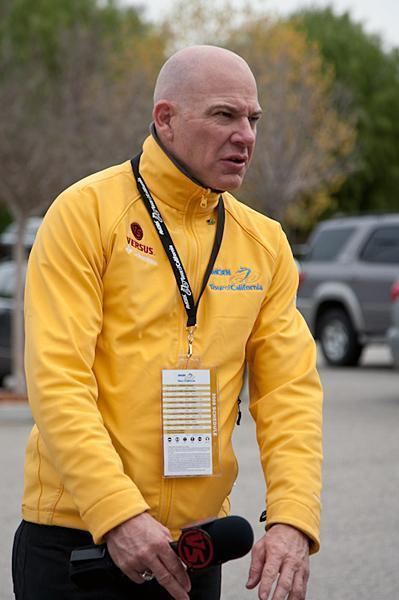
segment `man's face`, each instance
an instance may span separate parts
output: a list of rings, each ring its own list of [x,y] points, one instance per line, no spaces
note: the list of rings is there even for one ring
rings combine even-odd
[[[170,149],[176,158],[186,167],[188,171],[206,187],[218,190],[234,190],[240,186],[247,170],[255,147],[257,122],[262,114],[257,98],[256,85],[251,74],[241,73],[234,77],[222,75],[220,71],[217,77],[210,77],[200,88],[188,95],[186,101],[175,105],[176,112],[171,120],[173,135]]]

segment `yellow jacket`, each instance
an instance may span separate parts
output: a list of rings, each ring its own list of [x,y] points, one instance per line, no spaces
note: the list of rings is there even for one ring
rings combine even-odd
[[[318,549],[321,446],[321,390],[315,367],[315,345],[301,316],[294,307],[298,277],[289,247],[280,225],[223,193],[226,215],[223,243],[199,307],[194,352],[200,355],[203,365],[218,368],[221,477],[166,479],[162,477],[160,390],[161,368],[175,368],[179,356],[186,352],[186,315],[171,268],[157,234],[137,190],[129,161],[78,181],[59,196],[49,210],[40,229],[29,260],[25,305],[26,337],[26,370],[29,399],[35,422],[26,453],[23,517],[28,521],[90,530],[96,542],[100,542],[104,533],[125,520],[147,510],[178,538],[182,526],[195,520],[226,514],[229,494],[237,474],[237,465],[230,441],[237,417],[237,398],[242,385],[244,366],[248,360],[250,381],[250,409],[257,425],[257,435],[268,489],[267,526],[277,522],[293,524],[313,539],[312,552]],[[197,298],[214,240],[217,194],[196,184],[173,164],[152,136],[145,141],[140,170],[170,231]]]

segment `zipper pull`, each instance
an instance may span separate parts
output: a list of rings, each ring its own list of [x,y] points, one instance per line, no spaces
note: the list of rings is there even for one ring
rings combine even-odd
[[[200,202],[200,207],[203,208],[207,208],[208,202],[208,197],[211,192],[211,190],[209,189],[207,189],[203,191],[202,196]]]

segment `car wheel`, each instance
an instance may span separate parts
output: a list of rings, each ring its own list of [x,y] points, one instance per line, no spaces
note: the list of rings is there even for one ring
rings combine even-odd
[[[362,353],[363,347],[359,342],[356,332],[348,315],[343,309],[336,308],[327,310],[321,317],[318,330],[321,347],[324,357],[329,364],[335,366],[353,366],[357,364]]]

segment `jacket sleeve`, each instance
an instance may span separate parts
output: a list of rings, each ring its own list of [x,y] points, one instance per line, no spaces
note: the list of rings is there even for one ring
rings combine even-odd
[[[322,449],[322,391],[316,368],[316,350],[314,341],[301,314],[296,309],[295,302],[298,280],[298,273],[286,237],[280,229],[280,241],[271,283],[247,345],[247,355],[249,371],[250,411],[256,423],[257,438],[267,489],[267,511],[266,528],[277,523],[290,524],[307,534],[311,541],[310,553],[318,552],[319,547],[320,502]]]
[[[71,494],[83,520],[97,543],[110,528],[150,508],[135,484],[124,472],[123,464],[112,443],[97,406],[98,396],[97,382],[93,370],[97,338],[102,328],[102,276],[106,266],[106,251],[107,241],[103,236],[97,202],[93,193],[72,188],[63,193],[54,203],[48,212],[40,229],[29,259],[25,297],[25,319],[26,333],[25,360],[28,394],[33,416],[64,487]]]

